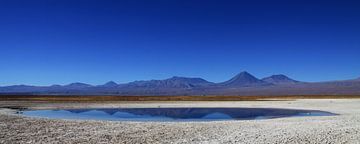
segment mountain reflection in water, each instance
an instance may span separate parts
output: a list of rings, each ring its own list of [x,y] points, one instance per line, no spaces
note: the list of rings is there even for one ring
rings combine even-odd
[[[106,120],[118,120],[153,121],[185,121],[187,120],[194,121],[201,120],[199,121],[214,120],[242,120],[263,119],[278,118],[282,117],[305,116],[330,116],[335,114],[323,111],[309,110],[280,109],[266,108],[119,108],[117,109],[75,109],[53,110],[45,110],[23,111],[22,113],[23,115],[32,116],[52,118],[63,119],[83,119]]]

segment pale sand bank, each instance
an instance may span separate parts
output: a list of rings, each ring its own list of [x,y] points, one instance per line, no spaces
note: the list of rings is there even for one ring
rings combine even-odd
[[[99,121],[65,120],[55,120],[25,117],[14,115],[13,110],[5,109],[0,109],[0,143],[109,143],[360,143],[360,99],[313,100],[281,101],[259,101],[237,102],[163,102],[129,103],[110,102],[102,103],[57,103],[35,102],[8,102],[0,101],[0,107],[9,106],[20,106],[35,109],[68,108],[137,107],[240,107],[283,108],[306,109],[321,110],[341,114],[337,116],[315,117],[295,117],[264,120],[230,121],[206,122],[121,122]]]

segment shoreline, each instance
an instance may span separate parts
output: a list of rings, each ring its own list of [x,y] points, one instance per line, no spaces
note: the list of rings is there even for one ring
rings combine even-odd
[[[64,108],[110,108],[125,107],[129,108],[148,107],[238,107],[265,108],[280,108],[320,110],[340,114],[336,116],[314,117],[294,117],[260,120],[239,120],[200,122],[134,122],[112,121],[86,120],[68,120],[25,117],[14,114],[14,110],[4,109],[0,109],[0,143],[24,143],[28,142],[33,143],[360,143],[360,99],[303,99],[291,101],[239,101],[231,102],[227,101],[223,102],[191,102],[187,101],[183,102],[96,102],[76,103],[62,102],[40,102],[18,101],[0,101],[0,107],[11,106],[20,106],[33,109]]]

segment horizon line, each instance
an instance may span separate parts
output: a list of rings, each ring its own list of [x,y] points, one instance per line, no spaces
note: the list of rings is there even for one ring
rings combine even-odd
[[[182,76],[176,76],[178,75],[167,77],[168,78],[156,79],[149,79],[139,80],[135,80],[124,82],[117,82],[114,80],[104,81],[106,82],[96,84],[92,84],[92,83],[76,81],[67,83],[59,84],[55,83],[53,84],[43,85],[29,84],[23,83],[19,84],[1,85],[0,83],[0,87],[15,86],[33,86],[46,87],[59,85],[60,86],[64,86],[72,84],[79,83],[85,84],[93,86],[100,86],[110,82],[113,82],[119,85],[123,84],[127,84],[132,82],[143,81],[161,80],[165,80],[178,77],[179,78],[199,78],[207,81],[213,83],[221,83],[231,79],[238,75],[242,73],[247,73],[255,77],[260,80],[269,77],[279,75],[283,75],[291,79],[301,82],[309,83],[328,82],[342,81],[351,80],[355,80],[360,79],[360,77],[358,77],[347,79],[326,80],[318,81],[304,81],[296,79],[294,79],[284,74],[272,74],[272,75],[261,78],[255,76],[247,71],[241,71],[241,72],[231,77],[224,81],[216,82],[210,81],[204,78],[200,77]]]

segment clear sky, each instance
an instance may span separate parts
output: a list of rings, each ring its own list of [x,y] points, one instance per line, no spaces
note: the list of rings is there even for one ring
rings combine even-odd
[[[38,85],[65,84],[73,82],[83,82],[93,84],[101,84],[111,80],[121,83],[137,80],[162,79],[174,76],[200,77],[215,82],[225,81],[241,71],[247,71],[260,78],[273,74],[285,74],[295,79],[305,81],[320,81],[346,79],[360,77],[360,1],[351,0],[196,0],[18,0],[0,0],[0,85],[27,84]]]

